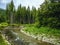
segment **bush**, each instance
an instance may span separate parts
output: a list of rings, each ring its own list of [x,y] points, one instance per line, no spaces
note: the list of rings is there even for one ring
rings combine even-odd
[[[0,24],[0,26],[4,27],[9,26],[7,25],[9,24],[4,22]]]
[[[4,22],[0,24],[0,30],[4,29],[3,28],[8,26],[8,23],[4,23]]]

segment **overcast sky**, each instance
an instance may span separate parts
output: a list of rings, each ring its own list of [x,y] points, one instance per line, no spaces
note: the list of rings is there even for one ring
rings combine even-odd
[[[13,0],[14,2],[15,8],[19,7],[17,6],[21,4],[22,6],[26,6],[26,7],[30,6],[31,9],[33,5],[34,7],[38,8],[44,1],[45,0]],[[6,9],[4,8],[6,8],[6,4],[10,2],[12,0],[0,0],[0,8]]]

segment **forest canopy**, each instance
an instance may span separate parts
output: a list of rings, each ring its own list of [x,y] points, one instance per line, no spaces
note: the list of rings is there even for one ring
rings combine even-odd
[[[53,1],[52,0],[49,0],[47,1],[47,0],[45,0],[45,2],[43,4],[40,5],[40,8],[38,8],[38,10],[33,5],[32,10],[30,10],[30,7],[28,6],[28,8],[26,9],[26,7],[25,6],[21,6],[21,4],[19,5],[17,10],[15,8],[13,0],[9,4],[7,4],[7,6],[6,6],[6,10],[0,9],[0,23],[2,23],[2,22],[6,22],[10,24],[10,23],[14,23],[14,24],[17,23],[17,24],[37,24],[37,26],[41,27],[41,26],[48,26],[48,27],[52,27],[52,28],[59,28],[60,27],[60,1],[58,0],[56,1],[56,0],[53,0]],[[38,24],[37,24],[38,23]]]

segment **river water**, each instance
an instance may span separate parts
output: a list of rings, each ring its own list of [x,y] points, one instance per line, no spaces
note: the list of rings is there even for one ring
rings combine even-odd
[[[15,30],[8,30],[10,29],[3,31],[4,36],[5,36],[9,43],[11,43],[11,45],[53,45],[53,44],[41,41],[35,39],[22,33],[22,32]]]

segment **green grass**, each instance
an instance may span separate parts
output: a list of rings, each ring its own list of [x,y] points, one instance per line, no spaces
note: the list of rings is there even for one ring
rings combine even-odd
[[[38,35],[36,34],[41,34],[50,35],[51,36],[60,37],[60,29],[56,29],[48,27],[42,27],[38,28],[34,26],[28,25],[26,26],[24,31],[29,32],[31,34]]]
[[[0,33],[0,45],[8,45],[4,40],[1,35]]]
[[[0,34],[0,45],[8,45],[8,43],[4,41],[6,41],[7,40],[3,39],[1,32]],[[4,23],[0,23],[0,32],[4,27],[8,26],[8,23],[2,22]]]

